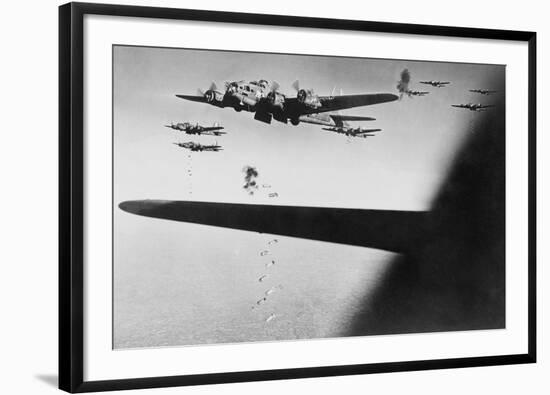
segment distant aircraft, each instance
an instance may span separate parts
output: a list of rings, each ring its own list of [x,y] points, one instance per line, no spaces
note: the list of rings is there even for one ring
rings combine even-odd
[[[207,145],[203,145],[199,143],[191,142],[185,142],[183,143],[173,143],[176,145],[180,147],[188,149],[192,151],[210,151],[217,152],[223,150],[222,147],[217,144]]]
[[[336,111],[351,108],[389,102],[397,100],[398,96],[388,93],[329,96],[319,96],[311,89],[301,89],[297,80],[291,85],[296,91],[296,97],[291,97],[279,92],[279,83],[265,80],[249,81],[242,81],[226,82],[224,92],[218,90],[214,82],[206,92],[199,91],[197,95],[175,95],[183,99],[201,103],[206,103],[221,108],[229,107],[238,112],[243,110],[254,113],[254,119],[270,124],[273,119],[279,122],[297,125],[301,122],[301,116]]]
[[[494,93],[495,93],[499,92],[494,90],[480,89],[472,89],[468,91],[475,93],[479,93],[483,95],[490,95]]]
[[[404,92],[410,97],[413,96],[424,96],[430,93],[431,92],[423,91],[408,90]]]
[[[355,128],[342,126],[343,127],[322,128],[323,130],[330,131],[340,134],[343,134],[347,136],[364,138],[371,137],[375,136],[375,134],[370,134],[372,133],[381,131],[381,129],[364,129],[360,127]]]
[[[472,103],[467,103],[469,104],[464,104],[450,105],[453,107],[467,109],[471,111],[479,112],[486,111],[485,109],[492,107],[494,107],[494,105],[483,105],[479,103],[476,104]]]
[[[227,133],[219,131],[225,128],[214,123],[214,126],[208,127],[202,126],[197,123],[193,124],[189,122],[184,122],[182,123],[175,123],[177,124],[172,123],[169,125],[165,125],[165,127],[184,132],[187,134],[208,135],[212,135],[219,136]]]
[[[444,87],[449,84],[450,84],[450,82],[442,81],[420,81],[420,83],[429,85],[439,88]]]

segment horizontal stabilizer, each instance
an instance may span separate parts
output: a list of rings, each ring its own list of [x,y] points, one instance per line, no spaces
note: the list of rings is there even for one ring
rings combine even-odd
[[[336,126],[343,126],[343,122],[346,121],[372,121],[376,120],[376,118],[363,116],[341,115],[337,114],[331,114],[330,116],[333,120],[335,122]]]
[[[429,213],[425,212],[305,207],[261,205],[155,200],[137,200],[121,202],[118,207],[127,212],[142,216],[257,232],[373,248],[397,252],[406,252],[427,234]]]
[[[358,131],[354,134],[359,135],[366,133],[370,133],[379,132],[383,130],[381,129],[363,129],[359,131]]]

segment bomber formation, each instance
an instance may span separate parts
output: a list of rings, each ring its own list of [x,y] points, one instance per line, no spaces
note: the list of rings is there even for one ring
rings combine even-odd
[[[408,70],[406,69],[401,72],[401,78],[397,85],[397,90],[401,93],[401,98],[405,95],[410,97],[417,96],[425,96],[431,92],[424,91],[426,92],[413,90],[408,87],[411,81],[411,76]],[[465,104],[451,104],[451,107],[465,109],[475,112],[482,112],[487,111],[488,108],[495,107],[491,104],[471,103],[467,103]],[[420,84],[428,85],[437,88],[444,88],[450,85],[452,81],[444,81],[426,80],[424,81],[419,81]],[[493,90],[476,88],[467,90],[472,93],[476,93],[487,96],[497,93],[499,91]]]
[[[406,95],[410,98],[427,96],[432,92],[410,89],[411,77],[410,72],[406,69],[401,72],[401,78],[396,85],[400,96],[390,93],[383,93],[344,95],[334,95],[334,90],[329,96],[319,96],[312,88],[301,88],[298,79],[292,85],[296,95],[281,94],[279,82],[262,79],[255,81],[237,81],[225,82],[225,90],[220,90],[214,82],[206,91],[198,89],[197,95],[176,94],[176,97],[189,101],[211,105],[218,108],[232,108],[237,112],[243,111],[253,113],[255,120],[269,124],[275,121],[296,126],[302,123],[324,126],[320,129],[351,137],[373,137],[383,129],[350,126],[350,122],[365,121],[376,121],[371,117],[339,114],[341,110],[395,101]],[[189,135],[203,135],[220,136],[227,133],[220,131],[225,128],[216,123],[212,126],[204,126],[197,123],[183,122],[164,126]],[[173,143],[178,146],[195,152],[200,151],[220,152],[223,148],[217,144],[205,145],[190,141],[182,143]],[[466,109],[473,112],[483,112],[495,105],[476,103],[450,104],[455,108]],[[418,83],[437,88],[444,88],[450,86],[452,81],[423,80]],[[475,88],[467,91],[486,96],[498,93],[494,90]]]
[[[205,92],[199,89],[196,95],[177,94],[176,97],[189,101],[210,105],[219,108],[231,108],[238,112],[252,113],[254,120],[271,125],[273,121],[296,126],[302,123],[321,126],[321,130],[352,138],[367,138],[377,136],[383,129],[354,126],[353,123],[377,121],[374,117],[342,114],[340,110],[355,108],[400,100],[405,96],[411,98],[427,96],[434,92],[411,89],[412,77],[408,69],[403,69],[396,87],[398,95],[391,93],[376,93],[345,95],[340,91],[340,95],[335,95],[334,90],[326,96],[316,94],[313,89],[301,87],[298,79],[291,85],[296,94],[281,94],[279,82],[262,79],[254,81],[239,81],[225,82],[225,89],[219,89],[214,82]],[[163,125],[166,127],[186,135],[219,137],[225,135],[224,127],[216,123],[209,126],[187,121]],[[173,143],[179,147],[189,150],[187,175],[192,177],[192,152],[223,152],[223,147],[216,142],[211,145],[193,141]],[[487,111],[495,105],[469,102],[461,104],[450,104],[451,107],[467,110],[474,113]],[[437,90],[447,88],[452,85],[452,81],[422,80],[419,83]],[[471,94],[490,96],[495,94],[499,91],[484,88],[466,89]],[[252,182],[245,188],[251,195],[258,186]],[[276,198],[280,195],[276,192],[270,192],[267,197]],[[192,194],[192,181],[189,177],[189,193]]]
[[[265,80],[251,81],[225,82],[225,91],[220,91],[214,83],[204,92],[199,90],[198,95],[176,95],[180,99],[211,105],[218,108],[232,108],[237,112],[249,112],[254,114],[254,120],[269,124],[275,121],[296,126],[303,123],[321,126],[321,130],[351,137],[369,138],[383,130],[379,128],[365,128],[361,126],[352,126],[349,122],[369,122],[377,120],[373,117],[339,114],[341,110],[395,101],[406,96],[410,98],[426,96],[433,92],[410,89],[411,75],[406,68],[401,73],[401,78],[396,85],[399,96],[391,93],[383,93],[348,95],[337,95],[319,96],[311,89],[301,88],[297,80],[292,85],[297,95],[288,95],[282,94],[278,83]],[[284,286],[276,280],[277,247],[279,238],[263,242],[258,253],[261,271],[255,273],[254,281],[259,282],[258,297],[250,308],[263,315],[266,324],[280,317],[281,313],[273,310],[271,300],[284,290]],[[215,122],[211,127],[187,121],[163,126],[188,135],[221,137],[226,134],[223,127]],[[244,177],[243,189],[250,195],[263,194],[270,198],[278,198],[279,194],[271,189],[271,184],[260,184],[258,181],[259,171],[254,167],[246,165],[243,169]],[[187,149],[191,152],[219,152],[224,149],[218,144],[205,144],[189,141],[173,143],[178,147]],[[476,103],[451,104],[451,107],[465,109],[474,112],[486,111],[495,105]],[[425,80],[418,83],[440,89],[450,86],[452,81],[441,81]],[[467,92],[488,96],[498,92],[487,89],[469,89]],[[188,175],[192,176],[191,153],[189,153]]]

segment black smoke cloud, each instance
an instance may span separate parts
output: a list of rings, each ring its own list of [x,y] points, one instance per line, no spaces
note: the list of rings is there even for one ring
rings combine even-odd
[[[409,88],[410,79],[411,79],[410,73],[408,69],[404,69],[401,73],[400,77],[400,81],[398,81],[397,88],[397,89],[401,95],[400,94],[401,98],[403,94],[408,92]]]
[[[243,187],[248,193],[252,195],[258,188],[258,187],[256,180],[257,176],[258,178],[259,173],[255,167],[250,166],[246,165],[243,169],[245,183]]]

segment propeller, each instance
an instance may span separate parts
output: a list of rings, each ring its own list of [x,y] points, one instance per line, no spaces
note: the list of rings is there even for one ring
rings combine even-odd
[[[277,91],[280,87],[280,85],[275,81],[274,80],[271,84],[271,92],[273,92],[273,93]]]
[[[200,96],[205,96],[209,94],[209,92],[213,91],[217,91],[217,87],[214,81],[213,83],[213,80],[210,86],[206,92],[199,88],[197,91]]]
[[[270,90],[267,95],[266,98],[269,103],[274,106],[277,106],[282,108],[282,103],[284,100],[283,96],[277,94],[278,89],[280,88],[280,84],[275,81],[272,81],[270,85]]]
[[[300,102],[304,102],[305,99],[307,95],[307,93],[304,89],[300,89],[300,87],[299,80],[296,80],[292,85],[293,89],[297,92],[297,97]]]
[[[302,90],[300,87],[299,80],[295,80],[292,86],[295,90],[297,93],[297,98],[299,102],[304,103],[306,100],[309,94],[312,94],[312,90],[306,91],[306,90],[302,88]]]

